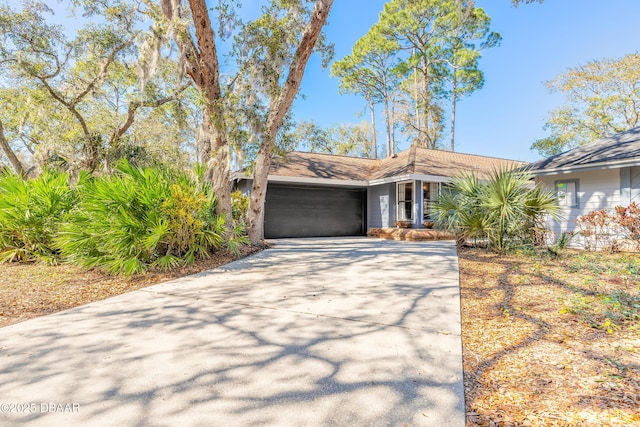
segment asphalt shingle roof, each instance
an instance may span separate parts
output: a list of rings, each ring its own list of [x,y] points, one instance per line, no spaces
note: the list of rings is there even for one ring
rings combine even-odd
[[[350,180],[365,181],[388,178],[410,174],[449,177],[456,177],[464,171],[476,172],[480,179],[486,178],[494,169],[522,167],[524,163],[511,160],[446,151],[412,147],[397,154],[396,156],[378,160],[316,153],[294,152],[288,154],[285,159],[281,159],[273,163],[269,175],[289,177],[320,178],[342,180]]]
[[[320,178],[344,180],[358,180],[365,181],[371,173],[376,164],[376,160],[352,157],[314,153],[296,152],[287,153],[286,159],[278,159],[273,162],[270,169],[270,175],[293,177],[316,178]]]
[[[562,169],[571,169],[623,161],[637,159],[640,164],[640,127],[636,127],[609,137],[601,139],[565,152],[536,162],[531,164],[528,169],[535,173],[547,170]]]

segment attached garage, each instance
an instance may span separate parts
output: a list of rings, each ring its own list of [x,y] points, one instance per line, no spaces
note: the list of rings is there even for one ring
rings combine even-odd
[[[366,190],[329,187],[300,186],[269,184],[266,196],[265,209],[265,238],[313,237],[352,236],[365,234],[366,214],[365,210],[366,202]]]

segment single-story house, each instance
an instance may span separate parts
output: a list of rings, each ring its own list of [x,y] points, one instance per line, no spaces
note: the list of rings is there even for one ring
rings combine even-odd
[[[545,187],[554,189],[564,212],[561,220],[557,221],[550,220],[548,224],[556,240],[564,232],[576,232],[576,219],[580,216],[598,210],[612,210],[617,206],[628,206],[634,201],[640,204],[640,126],[627,131],[581,146],[560,154],[532,163],[528,168],[534,175],[537,182],[542,183]],[[583,242],[580,235],[572,239],[572,246],[582,246]]]
[[[476,173],[480,179],[486,178],[495,169],[521,167],[523,163],[510,160],[439,150],[412,147],[392,157],[377,160],[325,154],[298,152],[289,153],[285,158],[274,161],[269,172],[265,206],[265,238],[340,236],[363,235],[371,228],[396,227],[396,221],[407,221],[412,228],[423,228],[423,222],[431,219],[431,206],[447,183],[464,171]],[[234,187],[246,194],[250,192],[252,183],[250,177],[237,172],[234,176]]]

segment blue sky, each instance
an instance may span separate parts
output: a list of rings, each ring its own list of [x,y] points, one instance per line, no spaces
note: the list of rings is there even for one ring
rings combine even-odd
[[[563,96],[549,93],[542,83],[569,69],[595,59],[618,58],[640,50],[640,0],[547,0],[541,4],[531,4],[513,8],[510,0],[476,0],[476,6],[484,8],[492,19],[492,29],[502,35],[503,41],[500,47],[484,51],[480,66],[485,74],[485,87],[458,104],[456,131],[456,151],[527,161],[537,160],[541,156],[529,148],[532,142],[546,135],[543,126],[549,112],[563,102]],[[337,79],[329,78],[329,70],[321,70],[318,58],[312,57],[304,77],[301,91],[306,96],[295,101],[294,110],[296,119],[314,120],[323,125],[345,122],[357,123],[366,118],[357,115],[363,111],[364,102],[360,97],[339,94]],[[326,31],[329,38],[335,45],[337,60],[349,54],[354,43],[376,22],[385,0],[335,0]],[[400,149],[408,148],[401,144]]]
[[[543,126],[550,111],[562,104],[562,95],[549,93],[542,83],[569,69],[595,59],[620,58],[626,54],[640,51],[640,0],[548,0],[544,2],[513,7],[510,0],[476,0],[476,6],[484,8],[492,20],[492,29],[503,36],[502,46],[484,51],[480,66],[486,75],[484,88],[461,101],[457,109],[456,136],[456,151],[534,162],[541,156],[529,148],[536,139],[546,136]],[[308,64],[302,84],[300,97],[294,103],[294,112],[296,120],[313,120],[325,126],[341,123],[357,123],[368,118],[368,114],[362,116],[365,107],[364,100],[356,96],[339,94],[338,80],[329,76],[329,69],[321,69],[319,56],[314,55]],[[386,0],[335,0],[325,31],[330,41],[335,44],[335,59],[340,59],[349,54],[354,44],[377,20]],[[264,0],[244,0],[243,19],[251,19],[258,15]],[[71,30],[75,27],[68,21],[68,13],[62,12],[55,16]],[[378,113],[380,145],[384,143],[383,138],[382,114]],[[68,3],[58,4],[52,0],[52,6],[60,12]],[[443,141],[448,146],[448,128]],[[402,142],[399,149],[408,148]]]

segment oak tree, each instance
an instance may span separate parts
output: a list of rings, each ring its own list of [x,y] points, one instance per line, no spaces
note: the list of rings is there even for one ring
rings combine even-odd
[[[533,143],[532,148],[546,156],[557,154],[566,150],[640,125],[640,54],[634,52],[619,59],[597,60],[572,68],[546,83],[550,91],[564,94],[567,100],[562,106],[550,113],[545,128],[550,131],[550,135]]]

